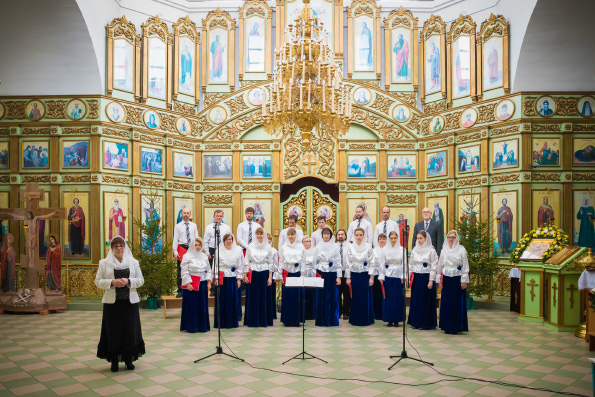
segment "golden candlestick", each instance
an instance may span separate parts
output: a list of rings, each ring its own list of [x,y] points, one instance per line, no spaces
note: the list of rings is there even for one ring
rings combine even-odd
[[[69,263],[70,262],[66,261],[66,291],[67,303],[71,303],[70,296],[71,291],[70,291],[69,272]]]
[[[581,267],[585,270],[590,271],[595,271],[595,259],[592,255],[592,249],[590,246],[587,250],[587,255],[582,258],[575,261],[575,265],[576,264]],[[585,321],[581,323],[574,333],[575,336],[584,339],[586,336],[586,312],[589,308],[586,307],[584,315]]]

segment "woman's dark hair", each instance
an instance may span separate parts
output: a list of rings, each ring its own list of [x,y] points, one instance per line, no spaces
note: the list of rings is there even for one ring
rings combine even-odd
[[[420,231],[416,234],[421,235],[422,235],[426,240],[428,236],[427,232],[422,230],[423,231]]]
[[[117,244],[125,244],[125,240],[120,236],[115,236],[110,242],[110,247],[112,247]]]
[[[224,242],[229,238],[231,238],[233,242],[233,235],[230,233],[228,233],[224,235],[223,238],[223,242]]]
[[[321,233],[324,236],[325,233],[330,235],[330,239],[331,238],[333,237],[333,233],[332,229],[331,229],[328,227],[324,227]]]

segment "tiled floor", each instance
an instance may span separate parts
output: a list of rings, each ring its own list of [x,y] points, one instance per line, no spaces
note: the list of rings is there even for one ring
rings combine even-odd
[[[388,355],[401,353],[401,329],[388,328],[378,322],[374,326],[357,328],[343,322],[339,328],[308,327],[307,350],[326,360],[328,364],[313,360],[293,361],[287,365],[280,364],[301,350],[301,328],[286,328],[278,325],[263,329],[241,328],[223,331],[223,337],[232,350],[252,365],[287,372],[283,374],[253,368],[247,364],[220,355],[194,365],[193,360],[215,351],[217,330],[204,334],[179,333],[179,310],[168,311],[168,319],[163,319],[162,311],[141,310],[144,337],[148,353],[137,362],[135,371],[110,372],[108,363],[95,357],[101,321],[101,312],[71,311],[47,316],[31,315],[0,315],[0,396],[25,394],[46,395],[186,395],[216,394],[236,397],[253,394],[280,397],[300,394],[323,396],[346,394],[358,396],[371,396],[387,393],[408,396],[431,395],[455,396],[472,395],[502,396],[515,395],[554,395],[546,392],[470,381],[455,381],[413,361],[408,361],[387,372],[392,362]],[[507,312],[476,310],[469,313],[471,333],[453,336],[437,331],[410,330],[409,339],[424,359],[434,362],[437,370],[454,375],[475,377],[586,395],[591,394],[591,376],[586,343],[569,333],[556,333],[536,324],[517,322],[516,316]],[[402,384],[360,382],[355,378]],[[416,351],[408,346],[409,356],[416,356]],[[348,380],[333,380],[324,378],[344,378]]]

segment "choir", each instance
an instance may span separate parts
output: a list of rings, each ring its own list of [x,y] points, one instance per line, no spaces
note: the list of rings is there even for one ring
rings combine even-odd
[[[407,323],[414,328],[424,330],[439,328],[449,335],[468,331],[466,296],[466,287],[469,281],[469,268],[466,249],[460,244],[458,233],[454,230],[449,232],[438,256],[429,233],[421,229],[415,236],[415,244],[409,258],[401,242],[398,229],[389,220],[389,208],[383,208],[383,220],[374,228],[357,214],[347,233],[341,229],[335,235],[322,216],[317,219],[318,229],[309,238],[296,225],[298,220],[291,217],[288,228],[283,230],[278,250],[272,247],[272,236],[253,220],[254,209],[247,208],[246,220],[238,226],[236,245],[234,236],[222,222],[223,212],[217,210],[203,240],[188,232],[188,218],[178,224],[180,230],[175,233],[176,246],[189,247],[186,252],[179,251],[181,285],[183,302],[180,331],[193,332],[209,332],[208,292],[212,282],[220,291],[215,296],[215,328],[220,322],[222,328],[236,328],[242,317],[242,280],[246,288],[244,326],[261,327],[273,326],[273,320],[277,318],[278,297],[276,285],[281,282],[281,322],[286,326],[298,326],[305,320],[315,320],[316,326],[338,326],[341,314],[353,326],[368,326],[380,319],[389,327],[397,327],[405,320],[403,310],[404,289],[408,280],[411,285],[411,300]],[[322,277],[325,287],[317,289],[285,288],[287,277]],[[437,313],[437,285],[442,286],[440,317]],[[406,281],[407,267],[411,278]]]

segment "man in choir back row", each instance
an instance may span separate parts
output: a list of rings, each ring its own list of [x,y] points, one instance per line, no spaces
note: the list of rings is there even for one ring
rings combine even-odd
[[[378,239],[379,235],[383,233],[388,238],[391,231],[395,231],[399,237],[399,228],[397,223],[390,219],[390,210],[387,206],[383,207],[381,212],[382,216],[382,220],[376,227],[374,233],[374,237],[373,242],[375,247],[378,243]]]
[[[418,233],[423,230],[427,232],[431,239],[432,245],[436,251],[437,255],[440,256],[441,251],[444,241],[444,231],[441,223],[431,219],[432,217],[432,211],[427,207],[422,209],[422,214],[423,220],[415,225],[414,229],[413,236],[415,236],[412,240],[412,248],[414,248],[416,244],[416,238]]]
[[[224,215],[224,211],[218,209],[214,211],[213,220],[215,221],[206,227],[204,236],[204,240],[205,247],[208,247],[208,258],[212,269],[213,265],[212,261],[215,255],[216,250],[216,246],[215,225],[219,224],[219,243],[223,244],[223,237],[227,234],[233,235],[229,226],[223,223],[222,222]]]
[[[253,221],[254,214],[255,210],[251,207],[246,207],[245,214],[246,220],[238,225],[237,232],[237,242],[242,248],[245,256],[247,248],[252,242],[256,240],[256,230],[263,227],[259,223]]]
[[[177,298],[182,298],[181,281],[181,273],[180,264],[183,258],[183,256],[189,248],[189,244],[194,242],[199,236],[196,224],[190,221],[190,217],[191,213],[189,208],[184,208],[181,213],[182,217],[182,221],[177,224],[174,229],[174,235],[172,247],[174,256],[177,260]]]
[[[317,219],[318,230],[317,230],[312,233],[311,239],[312,247],[316,247],[316,245],[322,242],[323,242],[322,234],[322,230],[327,226],[326,217],[322,215],[320,215]]]
[[[350,315],[351,296],[349,287],[346,282],[346,278],[344,277],[344,273],[342,273],[341,281],[341,285],[339,291],[339,316],[343,316],[343,320],[348,320]],[[336,234],[336,238],[337,244],[339,248],[339,256],[341,261],[340,266],[343,271],[346,266],[346,261],[347,251],[349,244],[346,240],[346,234],[344,229],[339,229]]]
[[[352,243],[354,239],[354,232],[356,228],[360,228],[364,229],[366,242],[372,245],[373,243],[373,227],[370,222],[363,218],[364,214],[364,208],[361,206],[357,206],[355,212],[355,216],[356,218],[350,225],[347,232],[347,242]]]
[[[290,228],[294,228],[296,231],[296,240],[294,241],[301,243],[304,235],[303,231],[299,228],[297,226],[298,217],[295,215],[290,215],[288,219],[288,228],[283,229],[280,234],[279,237],[278,251],[281,252],[281,249],[287,240],[287,230]]]

